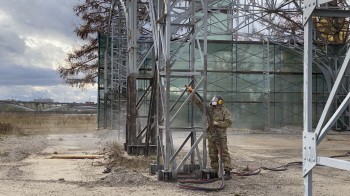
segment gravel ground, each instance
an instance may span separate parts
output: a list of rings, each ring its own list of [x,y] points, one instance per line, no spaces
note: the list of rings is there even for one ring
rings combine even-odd
[[[8,196],[17,195],[125,195],[220,195],[233,195],[237,196],[250,195],[288,196],[303,195],[303,179],[300,165],[293,165],[284,171],[276,171],[262,170],[259,174],[251,176],[233,176],[233,179],[226,181],[226,186],[223,190],[215,192],[208,192],[180,189],[175,182],[168,182],[158,181],[156,175],[148,175],[148,164],[153,161],[152,158],[138,157],[130,157],[120,150],[111,162],[109,150],[110,145],[118,143],[107,139],[114,135],[106,131],[96,131],[94,132],[83,133],[40,135],[0,135],[0,195]],[[228,135],[228,144],[235,170],[240,172],[248,168],[252,170],[262,167],[275,167],[284,165],[291,162],[301,161],[301,128],[288,127],[287,128],[271,130],[262,134],[257,131],[231,131]],[[313,187],[314,195],[348,195],[350,190],[349,181],[349,172],[322,166],[316,166],[313,173]],[[328,135],[319,147],[318,153],[327,156],[331,156],[345,154],[350,148],[350,135],[346,133],[334,133]],[[52,154],[105,154],[105,159],[50,159]],[[111,173],[103,173],[107,166],[112,166]],[[217,187],[219,182],[209,184],[205,187]]]

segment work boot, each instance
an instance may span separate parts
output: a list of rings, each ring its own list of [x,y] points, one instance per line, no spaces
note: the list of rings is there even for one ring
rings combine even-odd
[[[227,180],[232,179],[231,172],[229,170],[225,170],[224,179]]]

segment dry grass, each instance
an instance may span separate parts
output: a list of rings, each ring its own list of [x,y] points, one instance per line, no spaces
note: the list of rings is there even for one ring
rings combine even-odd
[[[4,134],[9,133],[14,131],[14,130],[13,126],[9,123],[6,123],[0,122],[0,134]]]
[[[11,133],[16,133],[20,132],[24,134],[35,134],[54,133],[75,132],[95,130],[97,126],[97,114],[68,114],[50,113],[20,112],[0,112],[0,134]]]

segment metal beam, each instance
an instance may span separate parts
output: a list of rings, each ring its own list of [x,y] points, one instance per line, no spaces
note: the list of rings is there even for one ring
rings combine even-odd
[[[308,163],[313,160],[308,160],[309,156],[313,154],[308,151],[312,149],[316,151],[316,145],[314,146],[308,143],[310,136],[312,133],[312,25],[312,21],[308,20],[305,24],[304,29],[304,93],[304,101],[303,105],[304,107],[303,114],[304,118],[303,129],[303,156],[304,188],[304,196],[312,196],[312,169],[314,165],[310,164],[312,166],[306,166],[309,165]]]
[[[331,167],[344,170],[350,171],[350,162],[345,160],[340,160],[332,158],[326,157],[317,157],[317,164]]]

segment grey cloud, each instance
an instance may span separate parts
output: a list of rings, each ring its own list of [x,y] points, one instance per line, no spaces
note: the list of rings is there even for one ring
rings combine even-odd
[[[26,47],[24,40],[19,37],[18,36],[15,32],[9,30],[3,29],[5,30],[0,31],[0,56],[2,60],[6,55],[15,54],[21,54],[25,51]]]
[[[40,31],[49,32],[61,31],[60,32],[66,35],[72,35],[72,28],[67,28],[68,24],[73,27],[74,23],[73,18],[73,6],[77,4],[79,1],[65,0],[13,0],[2,2],[0,9],[9,15],[14,19],[16,23],[24,25],[24,27],[28,27],[28,29],[22,29],[34,32]]]
[[[0,85],[37,85],[46,86],[62,84],[63,82],[58,76],[56,71],[51,69],[46,68],[32,67],[25,67],[17,65],[0,65]]]
[[[44,97],[52,97],[56,100],[67,101],[77,101],[88,100],[97,95],[96,89],[91,89],[87,92],[83,92],[78,89],[69,87],[63,81],[52,67],[56,66],[64,62],[65,53],[71,43],[72,47],[78,39],[74,33],[74,23],[79,23],[79,18],[73,14],[73,6],[82,1],[78,0],[2,0],[0,8],[0,99],[16,98],[29,100],[33,98]],[[43,39],[38,41],[41,37]]]
[[[0,32],[0,85],[36,85],[40,84],[44,85],[61,84],[62,82],[55,70],[48,68],[38,68],[44,66],[51,67],[59,63],[55,61],[64,60],[65,56],[63,49],[49,43],[31,48],[26,45],[25,40],[19,36],[33,35],[45,37],[50,36],[56,40],[67,39],[73,39],[73,28],[71,28],[75,17],[73,11],[73,6],[79,2],[78,0],[13,0],[9,1],[1,1],[0,14],[6,15],[7,20],[0,24],[1,31]]]

